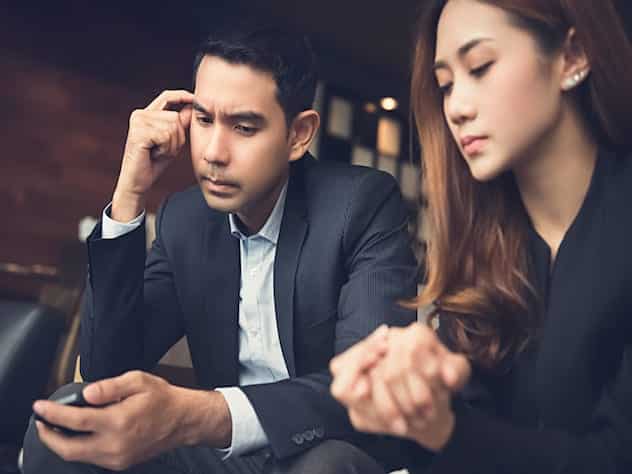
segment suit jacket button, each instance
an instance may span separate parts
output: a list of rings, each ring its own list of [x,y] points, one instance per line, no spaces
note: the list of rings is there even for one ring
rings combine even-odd
[[[315,436],[319,438],[323,438],[324,434],[324,429],[321,427],[317,427],[314,431]]]
[[[298,445],[302,444],[304,441],[303,435],[299,433],[298,433],[292,436],[292,438],[293,442]]]
[[[303,435],[305,440],[309,441],[313,441],[314,437],[314,432],[311,430],[306,430]]]

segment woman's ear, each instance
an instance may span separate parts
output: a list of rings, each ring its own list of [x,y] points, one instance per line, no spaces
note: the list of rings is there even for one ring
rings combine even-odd
[[[568,33],[564,43],[562,56],[563,62],[561,85],[562,90],[568,91],[573,89],[583,82],[590,72],[590,65],[583,47],[578,40],[575,29],[571,28]]]

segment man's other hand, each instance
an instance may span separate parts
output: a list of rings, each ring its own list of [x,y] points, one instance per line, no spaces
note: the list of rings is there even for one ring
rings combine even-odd
[[[206,444],[218,448],[228,447],[231,439],[231,419],[228,407],[221,393],[213,391],[190,390],[172,385],[160,378],[140,371],[132,371],[120,376],[96,382],[84,388],[83,395],[87,402],[96,407],[73,407],[42,400],[35,402],[34,411],[51,423],[77,431],[87,431],[91,434],[69,437],[53,430],[40,422],[36,422],[38,434],[43,443],[65,460],[92,464],[113,470],[123,470],[152,458],[164,452],[182,445]]]

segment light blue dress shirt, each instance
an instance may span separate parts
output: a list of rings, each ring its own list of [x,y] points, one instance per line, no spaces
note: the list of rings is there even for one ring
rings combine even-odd
[[[240,241],[241,276],[239,314],[239,385],[248,385],[266,383],[287,379],[289,375],[280,344],[274,298],[274,264],[279,233],[285,206],[287,187],[287,182],[281,192],[272,212],[259,232],[249,236],[244,235],[239,228],[236,216],[232,214],[228,216],[231,234]],[[240,455],[260,448],[268,444],[268,440],[251,403],[239,387],[226,387],[215,389],[222,393],[228,405],[232,421],[232,438],[230,447],[222,451],[226,456]],[[109,216],[110,204],[102,215],[102,238],[116,238],[137,228],[142,222],[145,212],[128,223],[123,223],[112,220]]]

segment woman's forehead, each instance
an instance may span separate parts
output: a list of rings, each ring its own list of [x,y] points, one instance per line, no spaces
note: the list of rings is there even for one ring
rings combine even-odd
[[[448,60],[453,58],[464,45],[483,38],[496,41],[505,40],[516,29],[510,23],[506,12],[499,8],[476,0],[449,0],[444,8],[440,16],[437,28],[436,51],[436,60]]]

